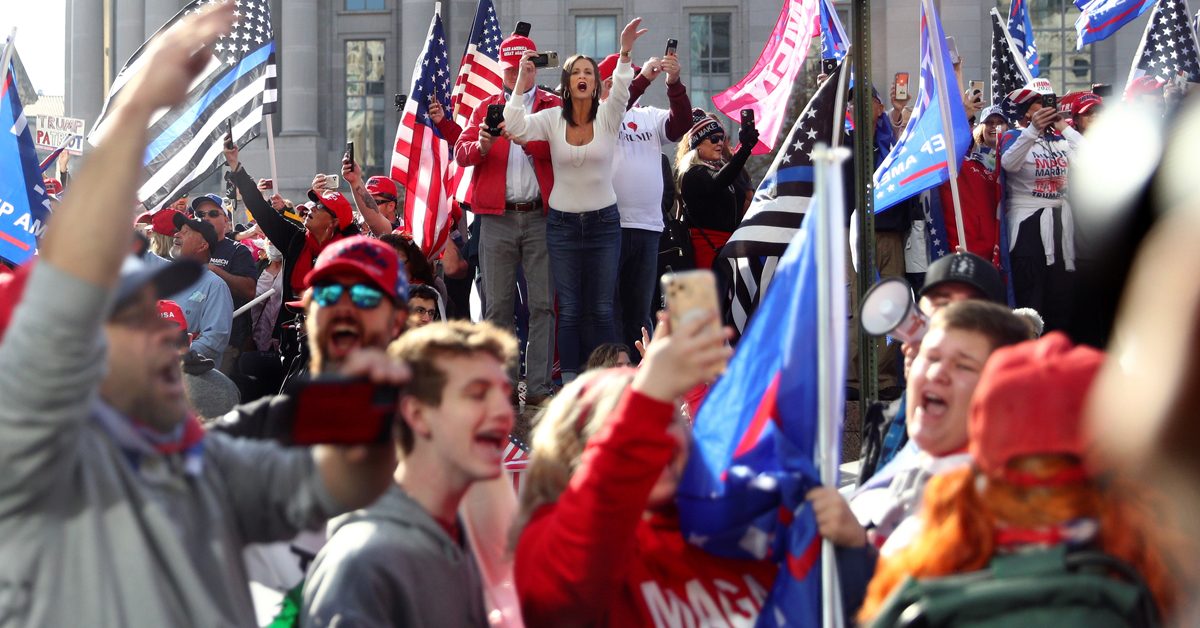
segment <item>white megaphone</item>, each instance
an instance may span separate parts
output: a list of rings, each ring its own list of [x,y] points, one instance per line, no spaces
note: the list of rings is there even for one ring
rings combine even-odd
[[[891,336],[907,343],[919,343],[927,331],[928,319],[916,306],[911,287],[904,279],[893,277],[884,280],[870,289],[864,297],[860,310],[861,325],[867,333],[876,336]]]

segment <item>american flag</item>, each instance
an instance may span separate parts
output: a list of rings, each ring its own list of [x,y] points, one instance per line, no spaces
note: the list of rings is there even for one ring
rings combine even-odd
[[[1039,59],[1028,8],[1027,0],[1011,0],[1009,20],[1007,25],[1009,33],[1017,47],[1022,53],[1032,76],[1036,78],[1039,74]]]
[[[243,147],[257,136],[262,118],[274,112],[277,103],[275,48],[268,0],[237,0],[236,23],[232,32],[222,37],[213,45],[213,58],[192,85],[186,100],[175,108],[159,110],[152,116],[149,132],[150,141],[144,157],[147,182],[139,189],[138,197],[145,207],[152,210],[190,190],[194,185],[219,169],[225,163],[222,150],[227,121],[232,123],[233,136],[238,146]],[[128,82],[147,63],[142,54],[147,50],[148,41],[132,55],[113,82],[104,108],[88,139],[94,146],[103,136],[107,128],[106,111]],[[161,33],[173,27],[184,17],[217,0],[197,0],[188,4],[157,32]]]
[[[503,468],[510,474],[515,492],[519,493],[521,479],[528,466],[530,458],[530,446],[515,436],[511,434],[503,452],[502,463]]]
[[[840,121],[833,113],[844,109],[844,98],[839,90],[845,65],[844,61],[819,88],[796,121],[755,194],[749,209],[720,254],[732,273],[732,292],[729,310],[735,328],[741,335],[772,278],[778,261],[801,226],[813,196],[813,165],[811,154],[818,142],[829,145],[841,137]]]
[[[438,2],[431,24],[424,49],[414,68],[410,96],[401,115],[391,166],[391,177],[407,189],[404,211],[404,223],[412,232],[413,238],[427,256],[434,258],[442,251],[449,236],[449,217],[450,201],[447,186],[447,167],[450,162],[448,142],[443,138],[430,119],[428,112],[428,98],[435,97],[445,110],[449,111],[451,77],[445,33]]]
[[[451,99],[451,106],[455,122],[462,128],[466,128],[472,115],[481,102],[503,91],[503,74],[498,57],[500,44],[503,39],[492,0],[480,0],[463,56]],[[452,160],[450,165],[448,186],[452,193],[453,199],[459,203],[465,202],[467,190],[472,177],[473,167],[461,168]]]
[[[1011,123],[1016,120],[1016,106],[1006,97],[1010,92],[1020,88],[1032,80],[1029,69],[1008,33],[1001,16],[996,9],[991,9],[991,14],[993,29],[991,48],[991,81],[992,105],[999,106]]]
[[[1200,55],[1197,44],[1197,36],[1192,24],[1186,0],[1159,0],[1152,12],[1134,60],[1129,79],[1130,83],[1139,77],[1149,75],[1165,82],[1173,79],[1180,74],[1185,74],[1188,83],[1200,83]]]

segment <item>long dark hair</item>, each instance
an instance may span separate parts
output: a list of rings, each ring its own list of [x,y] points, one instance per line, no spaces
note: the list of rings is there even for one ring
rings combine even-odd
[[[562,116],[569,126],[576,126],[573,113],[574,104],[571,98],[571,88],[570,81],[572,72],[576,63],[581,60],[586,60],[592,64],[596,84],[587,119],[590,122],[595,120],[600,100],[600,75],[597,62],[593,58],[580,54],[576,54],[569,58],[563,67],[559,89],[559,95],[562,101]]]

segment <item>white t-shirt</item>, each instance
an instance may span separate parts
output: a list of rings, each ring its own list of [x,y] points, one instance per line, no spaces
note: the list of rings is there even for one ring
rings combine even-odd
[[[507,170],[505,201],[512,203],[535,201],[540,199],[540,189],[536,176],[531,157],[525,153],[524,148],[514,142],[510,142]],[[526,111],[531,111],[533,106],[537,88],[526,92],[522,100]]]
[[[586,145],[574,146],[566,142],[566,123],[560,108],[552,108],[529,114],[513,99],[508,100],[504,112],[506,128],[513,135],[528,140],[549,141],[554,175],[554,186],[549,198],[550,208],[569,213],[580,213],[598,210],[616,204],[617,199],[612,180],[613,161],[617,146],[617,140],[629,95],[629,85],[633,77],[632,67],[628,61],[620,61],[614,72],[610,97],[601,103],[595,119],[593,139]]]
[[[663,231],[662,207],[663,182],[662,173],[662,147],[671,143],[667,138],[666,125],[670,112],[664,109],[649,107],[636,107],[626,112],[618,138],[617,151],[614,161],[613,185],[615,189],[622,228],[633,228],[659,232]]]

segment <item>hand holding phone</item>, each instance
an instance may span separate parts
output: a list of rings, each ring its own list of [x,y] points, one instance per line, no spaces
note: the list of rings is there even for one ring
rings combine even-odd
[[[228,119],[226,125],[227,129],[224,138],[224,146],[223,144],[225,150],[232,150],[236,148],[236,146],[233,140],[232,129],[232,121]]]
[[[499,126],[504,122],[504,105],[498,104],[489,104],[487,112],[485,122],[487,133],[495,138],[500,137],[502,131]]]
[[[544,51],[533,56],[532,61],[535,68],[557,67],[559,64],[559,57],[557,52],[553,51]]]
[[[288,386],[287,393],[293,404],[291,419],[291,443],[297,445],[336,444],[341,445],[384,444],[390,441],[399,402],[400,387],[375,384],[365,379],[352,379],[339,376],[324,375],[313,378],[295,380]]]
[[[909,72],[896,72],[894,83],[895,87],[895,99],[899,101],[907,101],[910,99],[909,90]]]
[[[346,147],[344,155],[344,159],[348,160],[352,168],[355,164],[355,146],[353,141],[346,142]]]
[[[664,55],[676,55],[678,42],[676,38],[669,38],[667,41]]]

